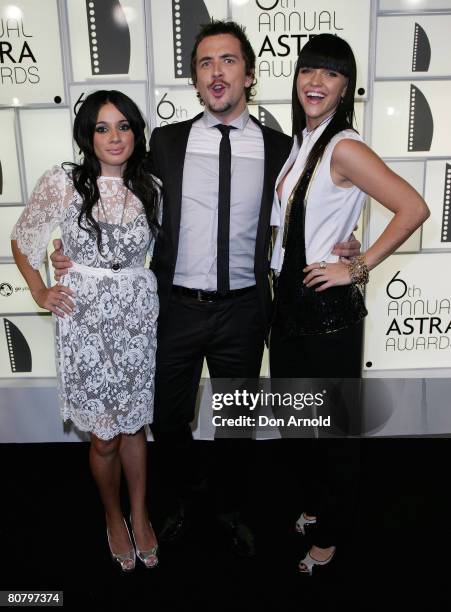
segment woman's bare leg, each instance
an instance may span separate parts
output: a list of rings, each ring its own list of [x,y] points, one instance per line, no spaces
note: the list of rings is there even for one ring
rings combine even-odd
[[[131,513],[131,520],[136,542],[137,548],[142,551],[147,551],[153,548],[157,543],[154,531],[150,525],[146,502],[147,472],[147,445],[144,428],[141,428],[137,433],[129,435],[122,435],[119,451],[120,458],[127,482],[129,494]]]
[[[102,440],[91,434],[90,459],[90,467],[100,493],[106,516],[106,520],[112,552],[116,554],[126,554],[132,549],[131,544],[123,518],[120,501],[120,489],[121,467],[119,453],[122,434],[108,441]],[[127,568],[132,567],[133,563],[131,560],[125,564]]]

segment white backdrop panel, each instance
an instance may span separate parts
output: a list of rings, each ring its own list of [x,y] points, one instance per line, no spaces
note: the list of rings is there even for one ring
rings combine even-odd
[[[2,50],[0,66],[0,105],[49,104],[61,103],[65,99],[63,77],[57,4],[55,0],[15,0],[13,4],[7,1],[0,2],[0,37],[2,44]]]
[[[376,82],[374,88],[372,143],[375,150],[381,157],[402,157],[409,156],[416,157],[449,155],[451,124],[451,119],[449,111],[449,102],[451,98],[451,81],[434,81],[408,82]]]
[[[448,34],[451,30],[451,15],[423,16],[415,16],[391,17],[382,17],[378,18],[377,38],[376,77],[400,77],[420,74],[430,76],[451,76],[451,38]],[[393,53],[392,41],[396,40],[396,53]]]
[[[379,0],[379,10],[404,10],[408,11],[421,10],[444,9],[451,9],[451,4],[450,0]]]
[[[46,170],[65,161],[73,161],[73,156],[70,113],[67,109],[55,109],[23,110],[19,111],[23,145],[26,178],[27,198],[29,197],[37,181]]]
[[[47,312],[39,307],[33,299],[27,284],[23,278],[15,264],[0,264],[0,314]],[[45,267],[43,266],[40,272],[45,283],[46,277]]]
[[[131,98],[138,106],[141,112],[146,119],[148,114],[147,109],[147,87],[146,83],[130,83],[104,82],[100,82],[72,85],[70,88],[70,95],[72,115],[73,119],[78,110],[79,106],[85,99],[87,95],[99,90],[119,90]]]
[[[289,100],[291,96],[292,81],[296,62],[300,50],[312,34],[327,33],[336,34],[346,39],[352,47],[356,58],[358,80],[356,89],[362,88],[366,91],[358,96],[365,97],[367,89],[370,15],[370,0],[323,0],[320,5],[314,0],[294,0],[290,2],[283,0],[231,0],[232,18],[245,26],[257,57],[256,71],[258,100]]]
[[[14,131],[15,120],[14,111],[10,110],[0,110],[0,204],[5,203],[14,203],[22,201],[16,144],[15,129]]]
[[[189,88],[169,89],[162,87],[158,87],[155,91],[156,127],[161,127],[165,125],[187,120],[202,112],[204,107],[200,103],[197,97],[194,87]]]
[[[423,196],[424,161],[409,161],[407,162],[392,162],[387,164],[394,172],[398,174],[414,187]],[[370,200],[369,241],[370,245],[374,243],[381,234],[387,225],[393,217],[393,214],[387,209],[374,200]],[[399,247],[398,252],[419,252],[421,245],[421,228],[419,228]]]
[[[145,20],[142,0],[129,0],[125,3],[117,0],[93,0],[88,3],[77,0],[68,0],[69,25],[73,75],[75,81],[83,81],[93,79],[111,79],[112,75],[116,77],[130,80],[143,80],[147,78],[145,28]]]
[[[12,258],[12,254],[10,244],[10,237],[12,229],[21,213],[23,209],[23,206],[3,206],[0,211],[1,218],[0,229],[0,258]]]
[[[398,369],[451,368],[451,276],[440,272],[451,267],[451,254],[426,254],[396,254],[391,256],[371,272],[366,298],[369,313],[365,323],[364,367],[368,369],[385,370]]]

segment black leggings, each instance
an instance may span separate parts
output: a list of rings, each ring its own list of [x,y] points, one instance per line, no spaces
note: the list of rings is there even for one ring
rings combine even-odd
[[[346,536],[354,518],[360,469],[360,439],[356,438],[335,437],[324,439],[301,439],[294,446],[293,460],[299,469],[299,477],[303,487],[304,513],[317,517],[313,538],[314,544],[324,549],[333,545]],[[270,350],[271,379],[306,378],[361,378],[362,339],[363,323],[351,327],[329,334],[288,338],[280,327],[274,326],[271,333]],[[285,432],[281,430],[282,438]]]

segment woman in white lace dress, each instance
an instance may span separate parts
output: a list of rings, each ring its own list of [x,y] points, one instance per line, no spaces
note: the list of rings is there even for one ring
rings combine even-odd
[[[143,170],[146,147],[143,118],[134,102],[119,91],[98,91],[88,96],[80,108],[74,123],[74,138],[84,156],[81,163],[52,168],[41,177],[12,233],[12,247],[15,259],[38,305],[55,313],[58,384],[63,420],[70,420],[81,430],[91,432],[90,465],[105,508],[108,540],[112,556],[126,572],[135,567],[135,550],[120,505],[120,480],[122,467],[127,481],[130,500],[130,518],[137,555],[147,568],[157,565],[157,545],[146,507],[146,441],[144,425],[152,422],[158,302],[156,280],[153,272],[144,267],[145,257],[153,245],[156,228],[159,191],[152,176]],[[65,251],[75,264],[59,284],[47,289],[39,273],[52,232],[58,226],[61,231]]]

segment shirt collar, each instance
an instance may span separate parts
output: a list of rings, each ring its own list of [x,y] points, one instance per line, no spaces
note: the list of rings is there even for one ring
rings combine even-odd
[[[321,135],[329,124],[334,114],[333,114],[327,118],[316,127],[309,131],[305,127],[302,133],[303,142],[310,145],[318,140]]]
[[[249,119],[249,111],[247,107],[246,107],[242,114],[226,125],[229,125],[239,130],[243,130],[246,126]],[[204,122],[206,127],[210,128],[215,126],[222,122],[217,118],[206,109],[204,111]]]

